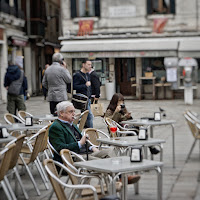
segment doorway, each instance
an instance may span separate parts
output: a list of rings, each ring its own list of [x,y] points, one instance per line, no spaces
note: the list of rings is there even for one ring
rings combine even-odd
[[[122,95],[127,96],[132,96],[134,93],[135,95],[135,88],[131,88],[131,82],[130,78],[132,77],[136,77],[135,63],[135,59],[133,58],[122,58],[118,59],[119,58],[115,59],[115,66],[116,78],[117,92],[120,92]]]

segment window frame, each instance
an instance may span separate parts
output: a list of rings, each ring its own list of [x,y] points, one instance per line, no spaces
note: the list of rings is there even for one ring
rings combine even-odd
[[[153,9],[153,1],[155,0],[147,0],[147,15],[164,15],[175,14],[175,0],[169,0],[170,2],[169,8],[168,12],[163,11],[165,10],[159,12],[158,10],[158,12],[154,12]],[[165,0],[156,0],[159,2],[157,2],[160,8],[161,10],[163,6],[163,1]]]

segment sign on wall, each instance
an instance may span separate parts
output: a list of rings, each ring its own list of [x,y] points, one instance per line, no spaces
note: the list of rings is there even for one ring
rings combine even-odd
[[[118,17],[132,17],[136,16],[136,7],[134,6],[116,6],[114,7],[110,7],[109,10],[109,17],[113,18]]]

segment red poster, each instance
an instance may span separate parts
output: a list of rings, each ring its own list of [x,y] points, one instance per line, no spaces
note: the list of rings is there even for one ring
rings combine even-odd
[[[93,29],[93,20],[80,20],[79,23],[79,27],[78,36],[90,35],[92,33]]]
[[[166,24],[168,19],[164,18],[157,18],[159,19],[154,19],[153,30],[153,32],[158,33],[162,33],[164,28]]]

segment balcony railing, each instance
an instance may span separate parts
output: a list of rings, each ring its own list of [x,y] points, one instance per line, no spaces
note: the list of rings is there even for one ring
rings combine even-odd
[[[1,12],[11,15],[15,16],[16,18],[25,19],[25,16],[23,11],[22,10],[18,10],[14,7],[9,6],[9,4],[3,1],[0,1],[0,12]]]

